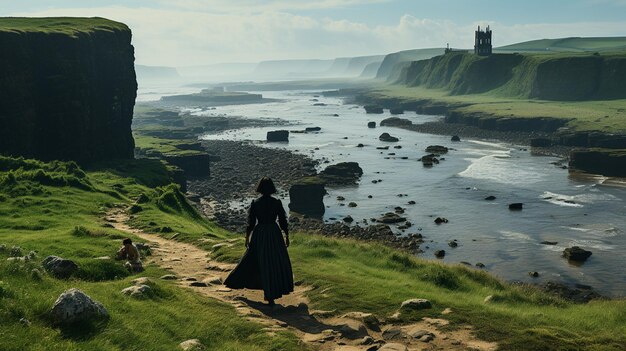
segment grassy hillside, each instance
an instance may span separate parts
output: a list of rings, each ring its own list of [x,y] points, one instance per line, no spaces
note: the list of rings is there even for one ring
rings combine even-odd
[[[138,301],[122,295],[119,290],[130,285],[132,279],[117,261],[95,258],[113,254],[125,234],[110,228],[103,218],[112,207],[138,204],[131,221],[133,225],[164,236],[195,243],[200,245],[234,237],[202,218],[170,182],[167,170],[160,161],[148,160],[99,165],[92,169],[83,170],[71,162],[42,163],[38,161],[0,157],[0,242],[9,248],[0,252],[0,334],[0,350],[69,349],[110,350],[129,349],[172,350],[183,340],[197,338],[214,350],[302,350],[292,334],[281,333],[271,336],[258,325],[244,320],[230,307],[183,290],[168,282],[157,279],[167,271],[151,265],[143,275],[154,278],[154,296]],[[529,287],[512,286],[502,282],[482,271],[424,261],[380,245],[294,233],[290,250],[296,278],[313,289],[308,293],[313,308],[328,310],[338,315],[350,311],[372,312],[382,319],[392,314],[404,299],[419,297],[431,300],[435,308],[424,312],[401,315],[400,320],[406,322],[426,316],[441,317],[444,309],[451,308],[453,312],[443,317],[453,323],[447,328],[455,328],[461,324],[474,325],[481,338],[498,341],[503,350],[557,349],[620,350],[626,346],[626,301],[599,301],[584,305],[569,303]],[[55,298],[69,287],[78,287],[106,306],[112,316],[107,325],[75,329],[59,329],[51,326],[46,314]],[[44,257],[51,253],[77,261],[80,270],[69,280],[61,280],[33,271]],[[205,246],[215,257],[229,261],[238,260],[243,250],[242,244],[233,246]],[[22,256],[32,251],[36,257],[26,261],[7,261],[9,255],[18,255]],[[29,328],[19,322],[23,317],[31,322]],[[491,303],[483,302],[491,294]]]
[[[626,37],[571,37],[569,38],[545,39],[535,40],[499,47],[494,50],[501,52],[505,51],[512,52],[572,52],[595,51],[618,51],[626,49]]]
[[[626,53],[588,54],[566,54],[562,53],[546,55],[518,54],[496,54],[484,57],[466,53],[452,53],[431,58],[433,59],[412,62],[403,72],[397,82],[411,86],[423,86],[427,88],[440,88],[448,90],[451,95],[475,94],[489,92],[495,96],[564,101],[621,99],[626,98],[626,81],[621,78],[626,76]]]
[[[108,211],[115,206],[127,206],[143,196],[133,220],[135,224],[170,236],[177,232],[186,238],[227,238],[230,234],[203,220],[170,182],[166,168],[158,161],[126,161],[85,170],[72,163],[42,163],[38,161],[0,157],[0,244],[7,245],[0,253],[0,350],[173,350],[184,340],[198,338],[213,350],[300,350],[293,335],[269,336],[260,325],[242,320],[232,307],[197,295],[158,278],[168,272],[152,265],[142,276],[153,277],[154,297],[142,300],[133,299],[119,293],[137,276],[130,276],[120,262],[96,257],[113,255],[120,245],[120,239],[127,235],[108,227],[103,219]],[[107,308],[111,316],[108,325],[74,329],[59,329],[51,326],[47,313],[60,293],[72,287],[80,288]],[[40,262],[48,255],[58,255],[75,261],[81,269],[68,280],[56,279],[42,272]],[[9,256],[28,255],[34,256],[30,261],[8,261]],[[19,321],[23,318],[31,322],[28,327]]]
[[[310,293],[314,308],[335,311],[339,314],[351,311],[372,312],[380,318],[388,317],[398,309],[402,301],[412,298],[425,298],[434,303],[433,309],[401,317],[406,322],[424,317],[445,318],[453,322],[450,328],[466,323],[475,326],[481,338],[499,343],[502,350],[620,350],[626,347],[626,301],[598,301],[583,305],[570,303],[541,292],[532,287],[514,286],[502,282],[485,272],[458,265],[445,265],[419,259],[381,245],[327,238],[309,234],[294,234],[290,251],[296,277],[314,288]],[[221,247],[215,252],[225,260],[236,260],[242,252],[242,245],[231,248]],[[445,308],[451,308],[453,313],[442,315]],[[492,296],[490,303],[483,302],[487,296]]]
[[[488,93],[460,95],[450,95],[449,91],[444,89],[432,89],[421,86],[411,87],[400,85],[387,85],[372,89],[368,94],[374,101],[378,99],[393,99],[402,102],[411,102],[417,100],[425,100],[436,104],[449,105],[451,110],[466,114],[478,114],[485,118],[540,118],[544,117],[559,118],[568,120],[568,126],[579,131],[599,131],[611,133],[626,133],[626,99],[603,101],[552,101],[516,98],[510,98]]]
[[[74,35],[81,32],[88,33],[98,30],[111,31],[131,31],[125,24],[98,17],[90,18],[62,17],[33,18],[11,17],[0,17],[0,32],[7,32],[30,33],[38,32],[51,34],[58,33],[70,35]]]

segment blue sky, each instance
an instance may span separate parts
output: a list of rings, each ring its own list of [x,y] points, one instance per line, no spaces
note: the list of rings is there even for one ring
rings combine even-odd
[[[386,53],[406,49],[425,47],[442,47],[448,42],[455,47],[471,47],[473,30],[477,24],[493,26],[496,46],[527,40],[573,36],[626,36],[626,0],[554,0],[498,1],[476,0],[245,0],[56,0],[3,1],[0,14],[4,16],[102,16],[127,23],[133,30],[138,62],[145,64],[179,66],[229,62],[253,62],[270,59],[305,58],[325,58]]]

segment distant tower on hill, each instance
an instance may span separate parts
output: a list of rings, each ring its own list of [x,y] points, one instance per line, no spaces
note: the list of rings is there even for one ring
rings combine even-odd
[[[478,29],[475,33],[475,39],[474,54],[482,56],[488,56],[492,54],[492,32],[488,25],[485,31],[480,30],[482,29],[478,25]]]

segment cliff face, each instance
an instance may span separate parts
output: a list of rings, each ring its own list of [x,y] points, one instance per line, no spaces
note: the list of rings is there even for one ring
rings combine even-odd
[[[131,43],[131,31],[126,25],[102,19],[54,18],[29,19],[5,18],[0,20],[0,131],[0,153],[30,157],[46,160],[58,159],[84,161],[133,157],[134,143],[131,132],[131,124],[137,87],[134,65],[134,49]]]
[[[392,81],[390,77],[398,64],[409,63],[413,61],[424,60],[440,55],[444,52],[444,48],[434,48],[432,49],[425,49],[407,50],[389,54],[385,56],[376,74],[376,78],[381,79],[385,79],[388,81]]]
[[[595,55],[589,54],[543,54],[539,55],[497,54],[485,57],[464,53],[453,53],[434,57],[428,60],[416,61],[405,67],[399,67],[402,71],[395,82],[401,84],[447,89],[454,95],[481,93],[492,91],[504,96],[565,101],[616,99],[626,98],[626,82],[623,78],[626,74],[626,54],[618,54]]]

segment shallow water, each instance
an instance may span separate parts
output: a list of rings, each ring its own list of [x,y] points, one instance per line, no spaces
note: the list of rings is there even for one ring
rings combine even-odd
[[[552,164],[558,158],[532,155],[522,147],[496,142],[469,140],[453,143],[448,136],[423,134],[390,127],[367,128],[367,121],[379,122],[391,115],[367,115],[361,107],[343,104],[339,98],[315,97],[328,106],[313,106],[313,92],[262,92],[265,97],[281,99],[278,103],[218,107],[210,111],[194,110],[194,114],[208,116],[222,114],[252,118],[278,118],[303,124],[284,128],[298,131],[309,126],[322,127],[321,133],[291,134],[289,143],[264,143],[266,132],[277,128],[252,128],[207,135],[207,139],[252,140],[264,147],[281,148],[336,162],[355,161],[363,168],[364,174],[358,186],[330,189],[323,202],[327,205],[325,220],[351,215],[358,224],[401,206],[406,210],[405,215],[414,225],[406,233],[421,232],[425,238],[422,257],[431,259],[435,250],[446,249],[446,262],[483,262],[487,270],[505,279],[537,282],[548,280],[591,285],[600,292],[612,296],[626,296],[626,233],[626,188],[623,181],[598,177],[571,177],[568,172]],[[453,148],[441,163],[426,169],[417,159],[425,154],[424,148],[435,143]],[[594,253],[582,266],[572,265],[561,257],[562,250],[575,244]],[[419,123],[435,120],[440,117],[408,113],[400,117]],[[398,143],[379,142],[378,137],[383,131],[400,138]],[[525,203],[522,211],[508,211],[508,204],[514,202]],[[353,201],[359,205],[355,208],[342,207],[336,196],[345,196],[344,204]],[[449,219],[449,223],[437,225],[432,221],[439,216]],[[460,245],[452,249],[446,244],[455,238]],[[539,271],[540,278],[529,278],[528,271]],[[559,242],[554,246],[541,245],[543,240]],[[498,197],[495,201],[484,201],[489,194]],[[375,150],[379,146],[388,146],[390,150]],[[416,201],[417,205],[407,205],[408,200]],[[356,148],[357,143],[366,144],[363,148]],[[376,185],[371,181],[381,179]]]

